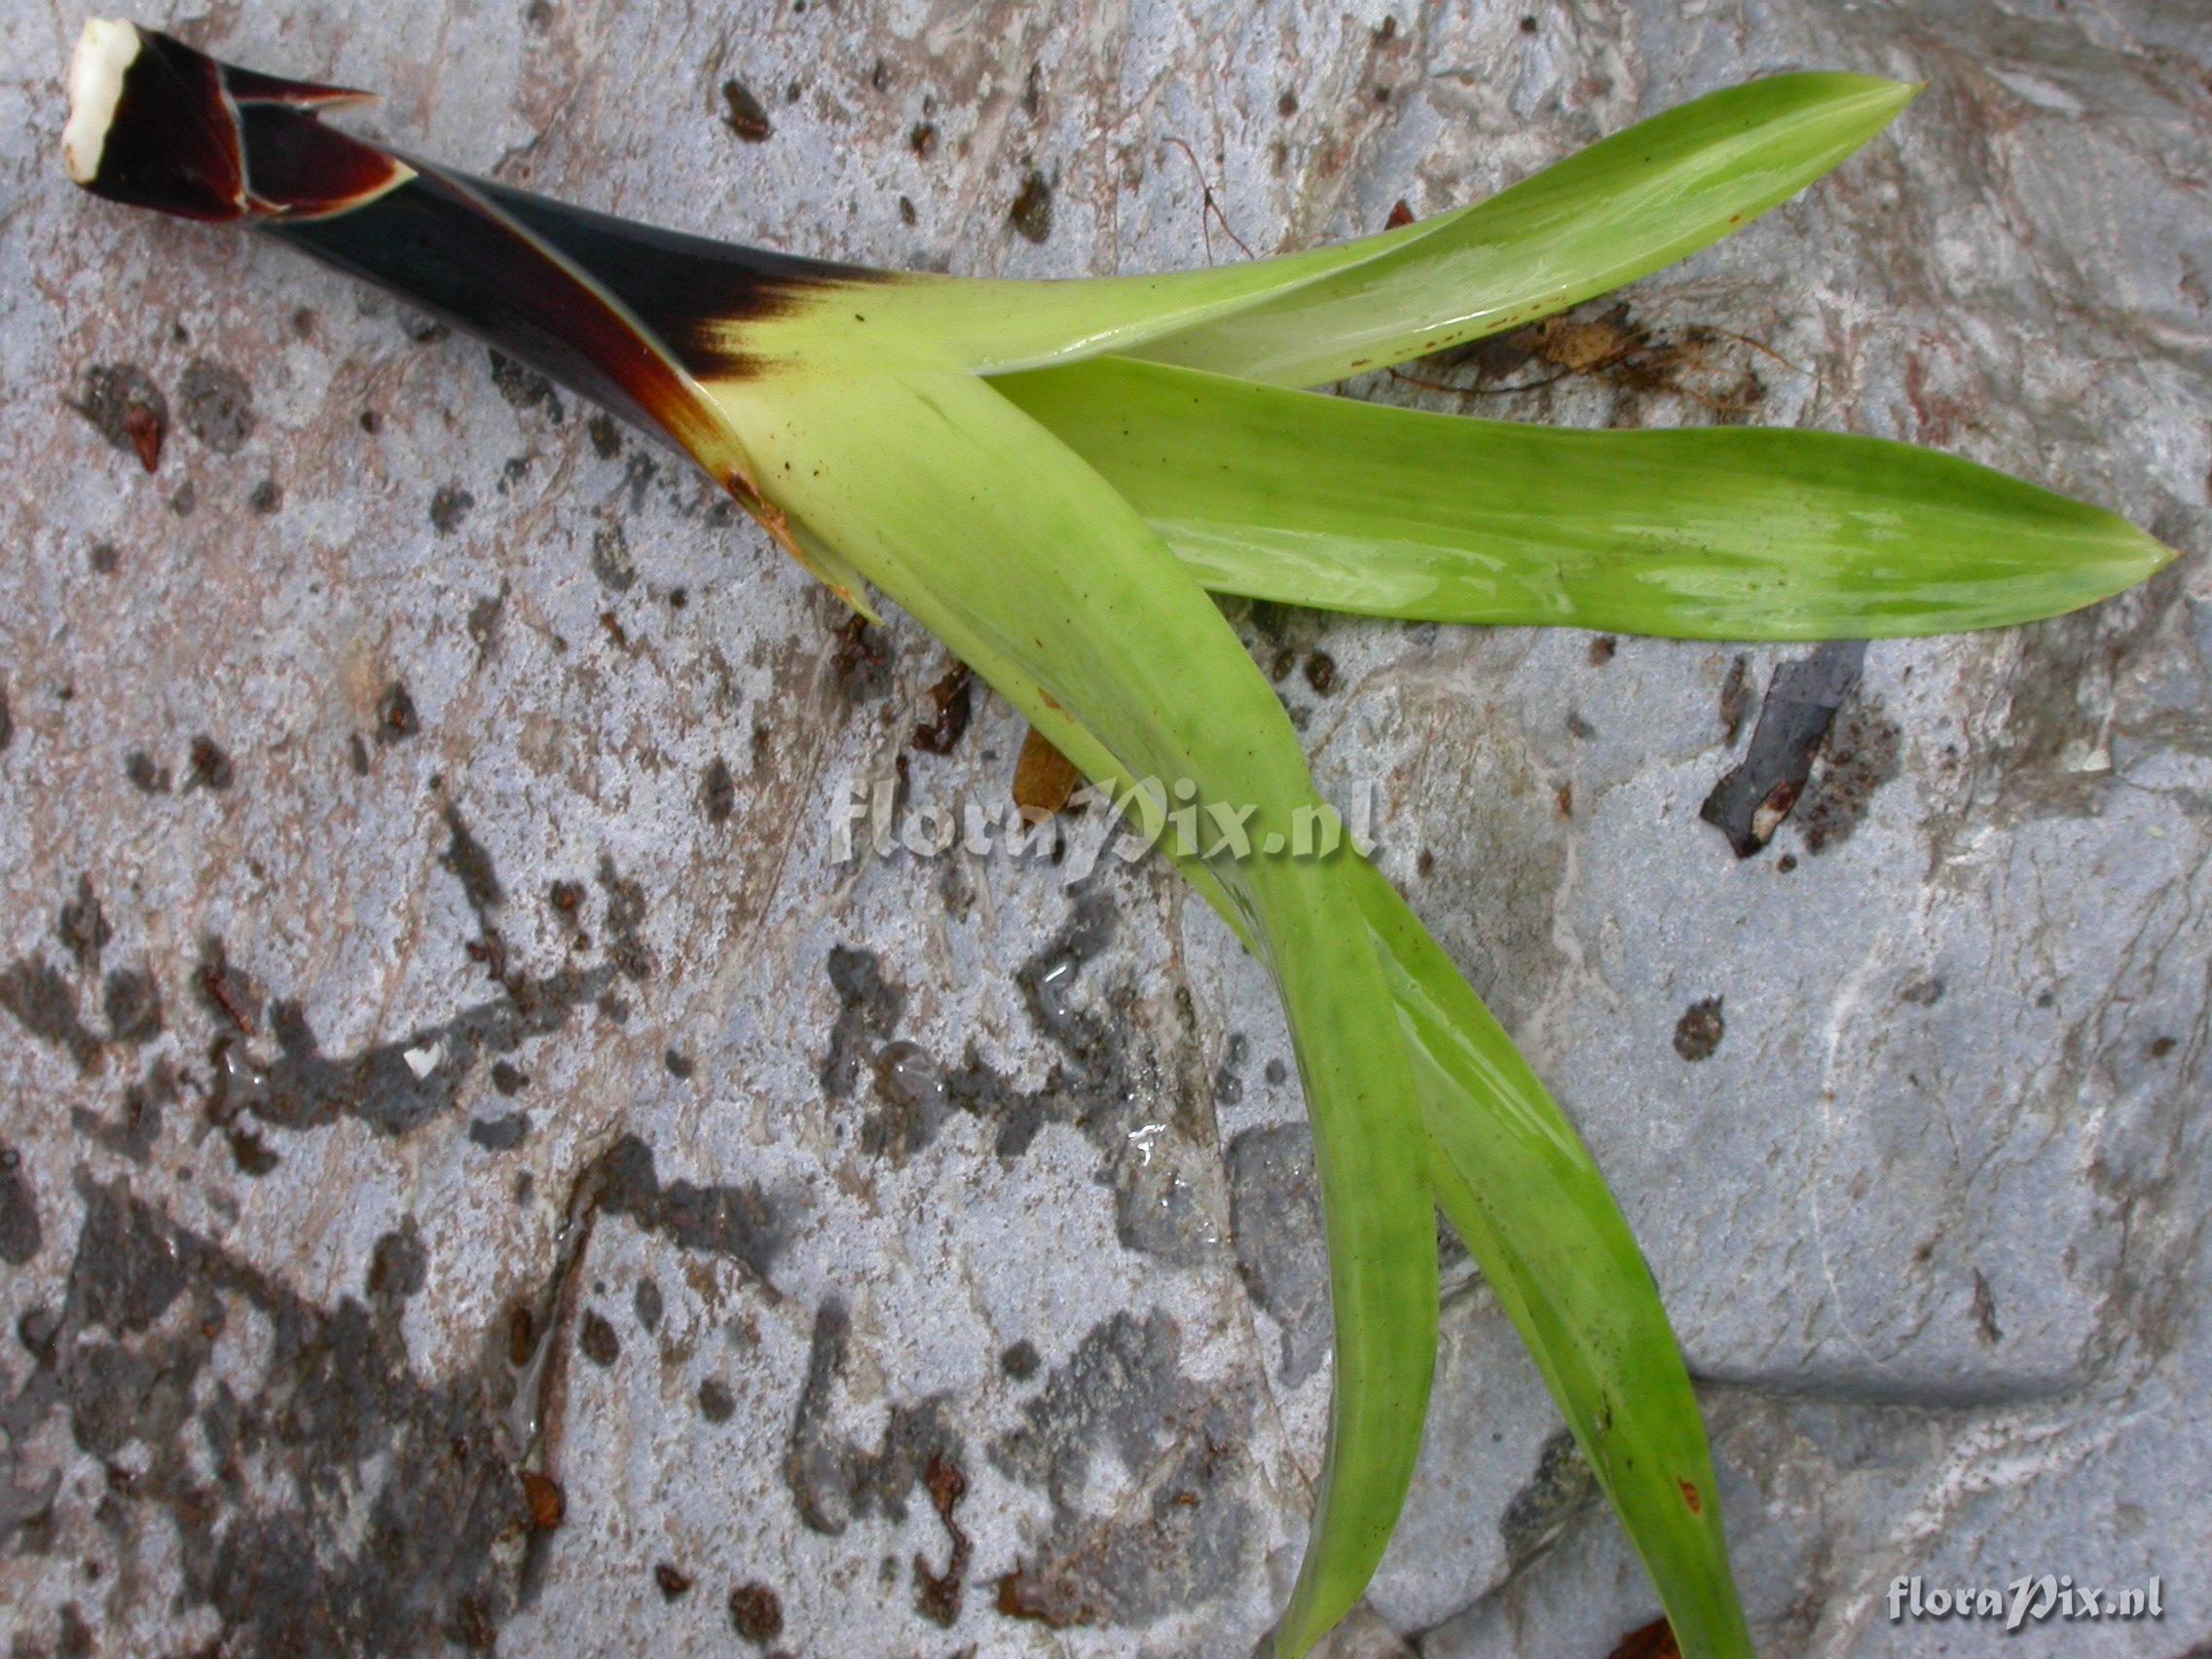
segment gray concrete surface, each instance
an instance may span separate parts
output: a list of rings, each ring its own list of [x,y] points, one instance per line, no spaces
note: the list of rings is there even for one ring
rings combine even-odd
[[[830,857],[836,801],[904,756],[915,803],[1003,799],[1021,729],[989,698],[947,756],[910,749],[943,653],[909,624],[840,659],[833,606],[700,485],[577,406],[276,247],[85,202],[55,162],[73,9],[0,9],[0,1611],[15,1654],[382,1652],[1243,1655],[1294,1570],[1327,1395],[1322,1270],[1284,1033],[1259,973],[1160,867],[1116,868],[1075,892],[1042,861]],[[1202,260],[1201,167],[1235,236],[1264,251],[1469,200],[1640,116],[1752,72],[1817,64],[1928,78],[1896,133],[1735,241],[1627,291],[1642,352],[1476,411],[1588,424],[1795,423],[1929,441],[2119,508],[2190,554],[2143,593],[2012,634],[1870,646],[1800,807],[1764,851],[1740,861],[1697,808],[1743,754],[1773,671],[1809,653],[1238,613],[1342,798],[1372,786],[1383,861],[1525,1044],[1609,1170],[1703,1381],[1750,1606],[1769,1653],[2180,1653],[2212,1638],[2206,1101],[2212,354],[2212,24],[2191,3],[1329,5],[681,5],[325,3],[146,14],[242,62],[386,92],[366,127],[444,159],[605,208],[815,254],[983,272],[1086,274]],[[1488,1292],[1453,1258],[1433,1431],[1407,1521],[1341,1653],[1604,1655],[1657,1609]],[[1909,1572],[1938,1583],[2163,1581],[2159,1623],[1892,1625],[1882,1596]],[[72,408],[106,387],[166,405],[157,472]],[[1549,377],[1508,353],[1437,372],[1499,387]],[[725,80],[753,93],[773,130],[747,142],[723,123]],[[1383,381],[1357,395],[1454,401]]]

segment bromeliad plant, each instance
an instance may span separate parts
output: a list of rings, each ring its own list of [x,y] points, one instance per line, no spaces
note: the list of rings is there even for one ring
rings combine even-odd
[[[1788,430],[1556,431],[1376,407],[1301,391],[1544,317],[1716,240],[1841,163],[1907,105],[1915,88],[1849,74],[1784,74],[1704,96],[1618,134],[1480,204],[1340,246],[1177,275],[1038,283],[897,275],[758,251],[634,224],[393,155],[318,120],[365,94],[230,68],[161,33],[92,21],[71,64],[64,163],[92,193],[194,218],[248,224],[429,309],[623,415],[699,462],[800,563],[865,614],[871,585],[922,623],[1158,836],[1167,781],[1204,823],[1241,821],[1250,853],[1160,843],[1272,975],[1285,1006],[1311,1119],[1331,1267],[1336,1359],[1326,1466],[1277,1653],[1304,1654],[1362,1595],[1401,1509],[1420,1438],[1437,1340],[1433,1206],[1442,1206],[1524,1339],[1655,1585],[1685,1655],[1748,1654],[1702,1419],[1651,1275],[1583,1144],[1479,1000],[1386,879],[1348,847],[1312,857],[1313,824],[1329,822],[1283,710],[1208,592],[1394,616],[1745,641],[1918,635],[2028,621],[2086,605],[2147,577],[2171,555],[2120,519],[1970,463],[1894,442]]]

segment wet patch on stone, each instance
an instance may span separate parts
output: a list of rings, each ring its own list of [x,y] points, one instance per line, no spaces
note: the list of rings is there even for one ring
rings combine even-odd
[[[35,1191],[17,1147],[0,1140],[0,1261],[18,1267],[34,1260],[43,1244],[43,1233]]]
[[[178,383],[178,415],[183,427],[214,454],[229,456],[241,448],[256,427],[250,387],[237,371],[203,357],[189,363]]]
[[[31,1037],[68,1056],[82,1075],[94,1075],[103,1068],[104,1056],[99,1039],[81,1019],[74,988],[64,975],[45,961],[21,956],[0,971],[0,1004]]]
[[[1007,1475],[1042,1489],[1052,1499],[1053,1519],[995,1586],[1000,1614],[1061,1628],[1101,1625],[1139,1626],[1215,1600],[1248,1571],[1256,1538],[1255,1517],[1238,1489],[1248,1468],[1249,1396],[1219,1392],[1181,1375],[1181,1332],[1172,1317],[1159,1310],[1140,1318],[1124,1309],[1092,1329],[1022,1408],[1022,1421],[990,1449],[993,1461]],[[1105,1514],[1087,1512],[1081,1505],[1095,1456],[1117,1457],[1129,1489]]]
[[[624,1135],[600,1157],[592,1173],[602,1212],[621,1216],[685,1249],[713,1253],[741,1264],[764,1284],[789,1239],[789,1221],[759,1185],[698,1185],[684,1179],[664,1183],[658,1178],[653,1151],[635,1135]]]
[[[412,1372],[399,1323],[402,1305],[423,1283],[404,1232],[380,1242],[369,1303],[344,1298],[327,1309],[305,1301],[263,1272],[116,1186],[78,1178],[84,1213],[61,1309],[29,1326],[34,1369],[0,1401],[15,1493],[40,1501],[13,1505],[8,1547],[33,1547],[52,1527],[61,1486],[24,1467],[37,1426],[59,1414],[79,1450],[110,1471],[95,1513],[125,1542],[156,1528],[181,1608],[211,1611],[224,1653],[417,1651],[490,1646],[517,1604],[517,1541],[527,1522],[521,1486],[498,1419],[496,1379],[487,1371],[430,1382]],[[236,1330],[265,1354],[250,1373],[214,1369],[216,1348]]]
[[[1539,1453],[1536,1470],[1508,1502],[1498,1526],[1511,1572],[1517,1572],[1597,1496],[1597,1483],[1570,1431],[1561,1427],[1545,1441]]]
[[[1854,698],[1841,712],[1828,732],[1819,769],[1806,788],[1796,819],[1807,852],[1816,855],[1848,840],[1864,815],[1874,793],[1899,775],[1902,734],[1899,726],[1887,718],[1879,700]]]
[[[1241,1278],[1254,1301],[1280,1328],[1278,1374],[1286,1386],[1295,1387],[1316,1371],[1330,1350],[1328,1267],[1310,1133],[1304,1124],[1284,1124],[1246,1130],[1230,1143],[1225,1159],[1230,1189],[1233,1242]]]
[[[877,1443],[873,1448],[841,1436],[833,1426],[836,1395],[842,1385],[850,1361],[850,1317],[842,1301],[831,1296],[817,1308],[806,1372],[786,1451],[784,1476],[803,1526],[822,1534],[838,1535],[856,1520],[878,1514],[898,1523],[906,1520],[909,1493],[922,1483],[933,1457],[960,1460],[961,1443],[950,1423],[945,1396],[939,1394],[889,1406]]]
[[[824,1090],[833,1099],[849,1098],[866,1062],[867,1048],[892,1036],[904,1007],[904,989],[883,976],[880,959],[873,953],[855,946],[835,945],[830,952],[826,970],[839,1006],[819,1076]]]
[[[930,1143],[953,1112],[971,1114],[992,1127],[994,1149],[1003,1159],[1020,1158],[1049,1124],[1066,1124],[1088,1139],[1101,1156],[1096,1179],[1115,1193],[1117,1235],[1123,1244],[1178,1262],[1201,1260],[1217,1246],[1190,1158],[1202,1141],[1204,1080],[1161,1054],[1144,1034],[1137,986],[1124,977],[1089,998],[1077,990],[1088,967],[1110,951],[1117,930],[1112,896],[1103,886],[1085,886],[1064,924],[1015,973],[1031,1023],[1059,1051],[1042,1085],[1021,1088],[987,1062],[973,1042],[958,1065],[945,1064],[911,1041],[889,1041],[875,1051],[872,1106],[860,1124],[862,1149],[900,1161]],[[903,1008],[903,993],[883,978],[872,955],[837,947],[830,970],[842,1004],[822,1079],[832,1098],[846,1097],[869,1040],[890,1036]],[[1194,1019],[1186,1007],[1184,1023],[1189,1037]]]

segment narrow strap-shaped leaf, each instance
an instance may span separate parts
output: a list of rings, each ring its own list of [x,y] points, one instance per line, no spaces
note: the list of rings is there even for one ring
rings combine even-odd
[[[1293,731],[1272,692],[1205,596],[1136,514],[1075,456],[978,379],[963,372],[879,372],[782,378],[729,389],[730,415],[774,502],[891,596],[1035,719],[1081,722],[1127,778],[1157,780],[1167,799],[1197,816],[1196,860],[1271,969],[1283,999],[1307,1091],[1329,1241],[1337,1352],[1328,1455],[1307,1557],[1278,1639],[1281,1652],[1302,1653],[1359,1598],[1395,1523],[1418,1451],[1434,1357],[1436,1272],[1424,1137],[1391,997],[1362,918],[1355,859],[1288,857],[1301,816],[1320,809]],[[1216,805],[1237,816],[1253,849],[1245,858],[1217,842]]]
[[[1918,88],[1869,77],[1829,72],[1779,75],[1710,93],[1606,138],[1481,203],[1410,227],[1430,233],[1375,259],[1260,306],[1152,341],[1138,355],[1295,387],[1324,384],[1534,320],[1634,279],[1718,240],[1806,186],[1862,147],[1908,103]]]
[[[1619,1210],[1581,1140],[1471,988],[1381,873],[1366,866],[1360,875],[1361,911],[1392,993],[1419,1095],[1434,1196],[1522,1337],[1653,1582],[1687,1659],[1745,1659],[1751,1651],[1728,1562],[1723,1526],[1702,1419],[1655,1282]],[[1064,713],[1030,697],[1039,729],[1094,781],[1132,807],[1139,826],[1246,942],[1249,927],[1211,867],[1176,855],[1155,803],[1131,790],[1128,771]]]
[[[993,382],[1086,459],[1139,509],[1209,590],[1354,612],[1470,623],[1560,625],[1634,634],[1748,641],[1924,635],[2026,622],[2092,604],[2152,574],[2174,555],[2121,518],[1965,461],[1905,443],[1808,431],[1732,427],[1594,432],[1436,415],[1325,397],[1121,357]]]
[[[1648,1267],[1585,1147],[1494,1019],[1387,882],[1368,866],[1364,904],[1386,969],[1417,1070],[1431,1147],[1433,1191],[1524,1341],[1653,1581],[1684,1656],[1749,1656],[1752,1650],[1730,1571],[1708,1443],[1683,1362]]]

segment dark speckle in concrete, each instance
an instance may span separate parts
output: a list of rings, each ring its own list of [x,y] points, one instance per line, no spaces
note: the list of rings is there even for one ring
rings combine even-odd
[[[591,1362],[602,1367],[611,1366],[620,1356],[620,1343],[612,1325],[596,1310],[587,1310],[582,1318],[578,1340],[579,1351]]]
[[[1562,1427],[1546,1440],[1539,1454],[1536,1470],[1509,1501],[1499,1524],[1509,1562],[1515,1571],[1548,1542],[1597,1494],[1596,1480],[1569,1431]]]
[[[143,793],[157,794],[169,793],[172,786],[170,770],[166,767],[160,766],[142,750],[134,750],[127,755],[125,761],[125,774],[129,783]]]
[[[228,754],[208,735],[202,733],[193,738],[189,751],[189,781],[194,786],[214,792],[220,792],[230,789],[236,780],[235,767]]]
[[[1015,231],[1029,242],[1041,244],[1049,239],[1052,228],[1052,194],[1051,185],[1040,170],[1031,167],[1009,211],[1009,219]]]
[[[203,358],[189,363],[178,384],[178,414],[183,426],[210,450],[222,456],[236,453],[248,439],[255,425],[250,387],[237,371]]]
[[[1142,1623],[1212,1601],[1252,1570],[1256,1530],[1248,1504],[1236,1492],[1253,1407],[1249,1393],[1225,1394],[1181,1376],[1179,1329],[1164,1311],[1140,1317],[1124,1310],[1093,1329],[1021,1408],[1022,1422],[991,1448],[993,1460],[1006,1474],[1045,1490],[1054,1506],[1051,1527],[997,1584],[996,1605],[1003,1615],[1060,1627]],[[1102,1453],[1118,1457],[1140,1495],[1100,1516],[1080,1507],[1090,1464]]]
[[[715,825],[727,824],[735,809],[736,791],[734,779],[726,760],[718,755],[708,764],[702,777],[701,803],[708,820]]]
[[[164,1030],[163,1007],[158,985],[149,971],[124,968],[109,972],[102,984],[103,1011],[111,1041],[135,1046],[151,1041]]]
[[[1673,1040],[1676,1051],[1684,1061],[1701,1061],[1711,1056],[1718,1048],[1725,1030],[1722,1009],[1723,999],[1717,996],[1700,1000],[1690,1005],[1677,1021]]]
[[[374,735],[379,742],[388,744],[395,743],[416,735],[420,728],[420,719],[410,692],[403,681],[394,680],[379,698]]]
[[[519,411],[543,410],[552,424],[560,425],[565,418],[565,408],[558,390],[546,377],[493,349],[489,353],[493,384],[503,399]]]
[[[10,1143],[0,1142],[0,1260],[17,1267],[34,1260],[42,1245],[43,1234],[35,1192],[18,1150]]]
[[[476,503],[473,494],[456,480],[441,487],[433,494],[428,510],[431,524],[439,534],[451,535],[459,529]]]
[[[468,1367],[434,1382],[413,1374],[400,1325],[386,1312],[420,1280],[406,1228],[379,1242],[368,1304],[344,1297],[328,1309],[306,1302],[271,1276],[117,1186],[78,1178],[83,1216],[59,1313],[37,1313],[39,1367],[0,1401],[14,1440],[57,1415],[84,1455],[111,1465],[132,1448],[129,1477],[108,1483],[99,1513],[127,1556],[158,1546],[172,1563],[176,1607],[207,1616],[213,1650],[241,1654],[441,1651],[451,1644],[488,1648],[518,1603],[518,1570],[502,1545],[523,1524],[521,1489],[502,1449],[502,1366]],[[250,1318],[265,1354],[251,1370],[209,1382],[214,1346],[240,1318]],[[250,1462],[261,1478],[223,1483],[218,1524],[209,1525],[207,1469],[243,1468]]]
[[[595,576],[611,592],[624,593],[636,583],[638,572],[629,552],[625,535],[619,524],[609,522],[601,525],[594,532],[590,563]]]
[[[62,903],[56,918],[55,936],[81,972],[96,968],[102,951],[112,936],[112,931],[87,873],[78,876],[74,897]]]
[[[779,1598],[771,1587],[756,1581],[750,1581],[731,1590],[728,1604],[732,1625],[741,1638],[756,1644],[764,1644],[778,1637],[784,1630],[784,1617]]]

